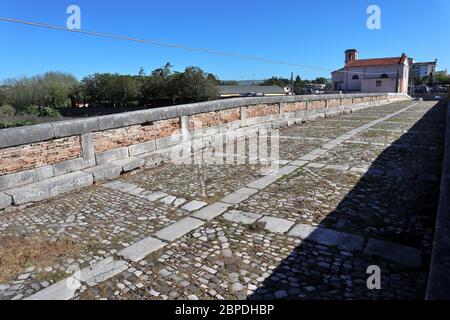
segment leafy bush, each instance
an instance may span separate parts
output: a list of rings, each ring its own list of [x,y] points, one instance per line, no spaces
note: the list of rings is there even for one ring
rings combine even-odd
[[[39,107],[34,105],[32,105],[27,107],[23,109],[22,109],[21,113],[23,114],[32,115],[39,115],[40,111],[39,112]]]
[[[39,116],[52,117],[59,117],[61,116],[59,112],[55,109],[50,107],[44,107],[39,110]]]
[[[7,104],[0,106],[0,117],[1,115],[8,116],[14,116],[16,112],[15,108],[10,105],[5,105]]]

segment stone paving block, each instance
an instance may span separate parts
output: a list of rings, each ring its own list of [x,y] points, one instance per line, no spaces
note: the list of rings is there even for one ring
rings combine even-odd
[[[302,160],[297,160],[290,162],[289,165],[294,166],[302,167],[306,165],[307,163],[308,165],[308,161]]]
[[[259,220],[259,222],[263,222],[266,223],[265,229],[271,232],[279,234],[283,234],[289,231],[289,230],[295,223],[292,221],[274,217],[266,216]]]
[[[246,187],[256,189],[260,189],[258,190],[264,189],[270,185],[274,183],[279,179],[280,179],[280,176],[276,175],[272,175],[268,174],[270,175],[265,176],[250,183],[246,185]]]
[[[194,200],[186,204],[182,207],[182,209],[188,211],[188,212],[192,212],[200,209],[206,206],[207,204],[206,202],[202,202]]]
[[[368,245],[364,251],[364,254],[377,256],[382,258],[388,260],[392,261],[396,263],[412,267],[420,267],[421,263],[421,251],[415,248],[394,243],[390,242],[383,241],[375,239],[369,239]]]
[[[181,198],[177,198],[172,205],[175,207],[178,207],[186,203],[188,201],[185,199]]]
[[[349,170],[350,166],[342,165],[328,165],[324,168],[327,169],[341,171],[345,171]]]
[[[3,209],[11,205],[12,204],[12,200],[11,196],[8,195],[0,192],[0,209]]]
[[[300,158],[299,160],[308,161],[312,161],[320,157],[322,155],[317,154],[313,154],[312,153],[308,154]]]
[[[94,183],[92,174],[84,172],[75,172],[35,183],[13,189],[8,190],[4,193],[12,195],[14,205],[19,205],[31,202],[37,202],[68,192],[92,185]]]
[[[82,170],[85,172],[91,173],[94,177],[94,181],[97,182],[108,180],[113,180],[119,177],[122,171],[122,167],[120,166],[109,164],[104,164],[106,165],[101,165],[86,169]]]
[[[79,280],[86,283],[90,286],[94,286],[128,269],[128,262],[121,260],[114,260],[111,256],[93,265],[82,270],[78,273],[74,273],[74,277]]]
[[[280,176],[288,175],[294,172],[299,169],[298,166],[292,166],[288,165],[274,170],[273,173]]]
[[[239,189],[234,192],[240,194],[250,196],[258,192],[258,190],[256,189],[244,187],[243,187]]]
[[[312,168],[320,169],[326,166],[326,164],[320,163],[310,163],[305,167]]]
[[[136,169],[143,167],[145,164],[145,160],[140,158],[133,157],[129,157],[121,160],[112,161],[112,165],[117,165],[122,167],[123,172],[129,172]]]
[[[157,232],[155,235],[157,238],[168,241],[173,241],[183,236],[191,231],[196,229],[205,223],[198,219],[187,217]]]
[[[124,182],[120,182],[116,184],[110,186],[110,188],[115,190],[127,193],[137,188],[139,186],[130,183]]]
[[[233,210],[233,211],[226,212],[223,216],[224,219],[231,222],[248,225],[253,223],[260,219],[263,216],[258,214],[247,212],[245,212]]]
[[[127,193],[133,195],[137,196],[144,192],[145,191],[147,191],[143,188],[138,187],[138,188],[132,190]]]
[[[238,204],[244,201],[249,198],[249,195],[244,194],[235,192],[229,194],[220,200],[222,202],[228,203],[231,204]]]
[[[201,209],[194,214],[193,213],[193,217],[208,221],[209,221],[222,214],[231,206],[230,204],[219,202],[215,203]]]
[[[56,283],[40,291],[25,299],[26,300],[68,300],[74,297],[77,290],[81,288],[81,284],[79,280],[72,276],[71,276]]]
[[[149,201],[154,202],[158,200],[167,196],[168,196],[168,194],[163,192],[158,191],[158,192],[151,193],[151,194],[145,197],[144,198]]]
[[[317,227],[309,225],[303,224],[297,224],[296,226],[289,231],[288,235],[291,236],[298,237],[302,239],[305,239],[309,237],[317,228]]]
[[[363,250],[364,242],[364,237],[360,236],[337,231],[320,227],[310,234],[307,239],[318,243],[323,245],[332,246],[336,246],[341,249],[348,251]]]
[[[135,243],[124,249],[118,252],[117,255],[122,257],[127,260],[135,262],[139,262],[140,261],[150,254],[164,247],[167,244],[159,240],[151,237],[148,237],[136,243]]]
[[[351,173],[352,172],[361,173],[365,173],[367,172],[369,168],[365,167],[354,167],[350,168]]]
[[[171,195],[167,196],[157,201],[159,202],[169,206],[173,204],[173,203],[177,198],[174,196],[169,196]]]
[[[309,154],[316,155],[322,155],[328,152],[330,150],[319,148],[318,148],[314,150],[309,153]]]

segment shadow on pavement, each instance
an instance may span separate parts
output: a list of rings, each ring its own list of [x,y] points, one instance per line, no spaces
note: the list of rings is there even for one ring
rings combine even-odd
[[[383,151],[371,165],[369,170],[360,178],[358,182],[333,211],[328,214],[320,223],[319,228],[304,227],[297,230],[304,238],[300,245],[285,258],[257,290],[247,298],[251,300],[270,299],[423,299],[428,273],[436,211],[438,202],[440,178],[443,154],[446,104],[436,103],[411,129]],[[368,290],[367,285],[367,268],[372,265],[380,266],[381,273],[381,290]]]

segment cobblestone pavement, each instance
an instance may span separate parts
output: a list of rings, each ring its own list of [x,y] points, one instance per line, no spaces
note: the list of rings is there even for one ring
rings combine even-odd
[[[47,298],[102,299],[418,299],[424,298],[438,195],[445,127],[445,107],[432,102],[399,102],[370,108],[347,115],[305,123],[280,130],[279,152],[281,168],[268,175],[264,164],[249,164],[249,153],[245,164],[202,165],[170,163],[126,174],[116,181],[98,185],[34,205],[0,213],[0,299]],[[366,268],[377,264],[381,270],[381,290],[368,290]],[[77,283],[74,288],[66,285],[68,276]]]

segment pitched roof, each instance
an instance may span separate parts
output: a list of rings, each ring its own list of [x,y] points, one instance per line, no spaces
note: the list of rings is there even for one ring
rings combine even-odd
[[[364,59],[348,61],[345,66],[346,68],[351,67],[361,67],[376,66],[393,65],[404,64],[407,58],[405,54],[400,57],[382,58],[368,59]]]

